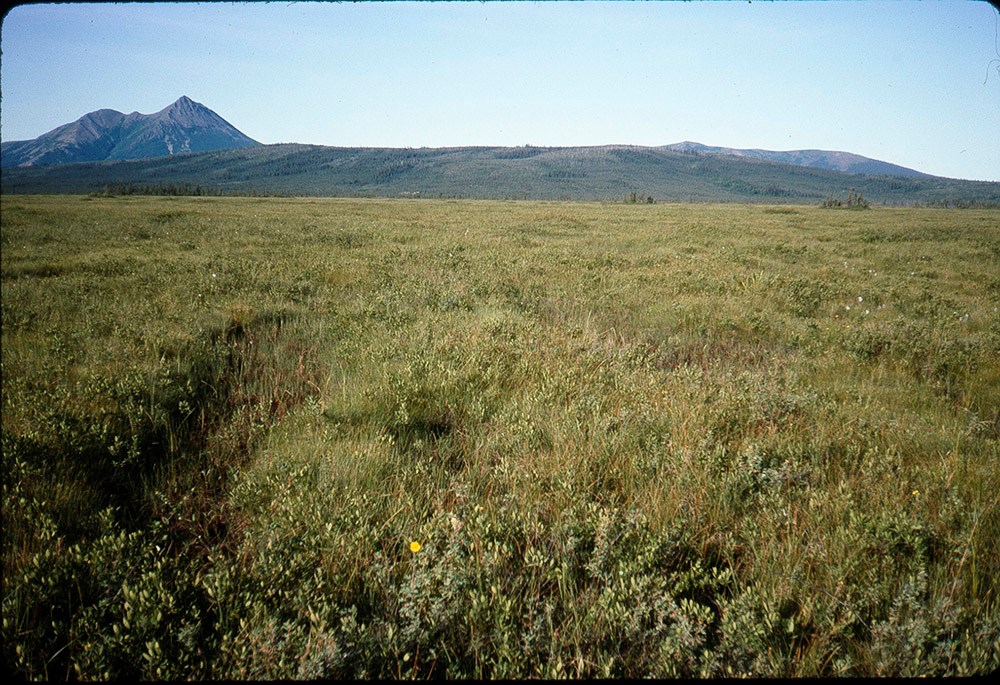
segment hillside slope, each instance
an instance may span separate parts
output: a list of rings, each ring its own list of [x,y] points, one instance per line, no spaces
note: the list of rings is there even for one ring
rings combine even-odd
[[[919,171],[898,165],[848,152],[812,149],[783,151],[775,151],[759,149],[740,149],[705,145],[694,142],[687,141],[669,145],[662,148],[676,151],[748,157],[786,164],[839,171],[856,174],[892,175],[916,177],[926,177],[930,175]]]
[[[567,147],[355,148],[281,144],[134,161],[108,161],[53,167],[5,168],[1,178],[4,193],[90,193],[108,187],[185,185],[213,193],[263,193],[322,196],[406,196],[478,198],[620,200],[634,192],[638,199],[697,201],[815,203],[829,197],[845,197],[852,188],[874,203],[903,204],[934,202],[1000,202],[1000,183],[973,182],[927,176],[914,177],[852,174],[741,157],[632,146]]]

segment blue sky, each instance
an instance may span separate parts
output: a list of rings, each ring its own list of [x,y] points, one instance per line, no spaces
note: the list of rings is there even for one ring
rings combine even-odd
[[[152,113],[185,95],[206,105],[248,135],[264,143],[295,142],[345,146],[393,146],[666,144],[686,140],[738,148],[846,150],[947,177],[1000,181],[1000,55],[998,14],[989,3],[972,0],[878,0],[862,2],[455,2],[66,4],[17,6],[5,16],[0,37],[0,134],[3,140],[30,139],[99,108]]]

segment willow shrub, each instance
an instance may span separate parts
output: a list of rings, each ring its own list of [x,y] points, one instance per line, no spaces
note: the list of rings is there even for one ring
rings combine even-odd
[[[3,196],[2,200],[3,448],[3,653],[7,669],[30,679],[146,679],[833,676],[965,675],[1000,667],[997,470],[1000,331],[997,213],[990,210],[875,209],[835,213],[818,207],[380,200]]]

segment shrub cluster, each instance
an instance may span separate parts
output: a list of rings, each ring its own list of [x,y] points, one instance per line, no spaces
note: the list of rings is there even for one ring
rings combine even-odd
[[[231,198],[1,198],[3,213],[3,656],[7,670],[27,679],[557,678],[979,675],[1000,667],[1000,620],[996,444],[1000,436],[997,289],[983,288],[995,272],[996,218],[990,211],[883,210],[863,214],[728,206],[308,200]]]

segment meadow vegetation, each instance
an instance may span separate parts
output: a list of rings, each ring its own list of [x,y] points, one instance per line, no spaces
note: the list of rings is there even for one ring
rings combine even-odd
[[[7,670],[31,679],[472,678],[698,676],[888,676],[981,674],[1000,667],[1000,470],[1000,211],[873,208],[863,212],[796,206],[275,198],[2,196],[2,651]]]

